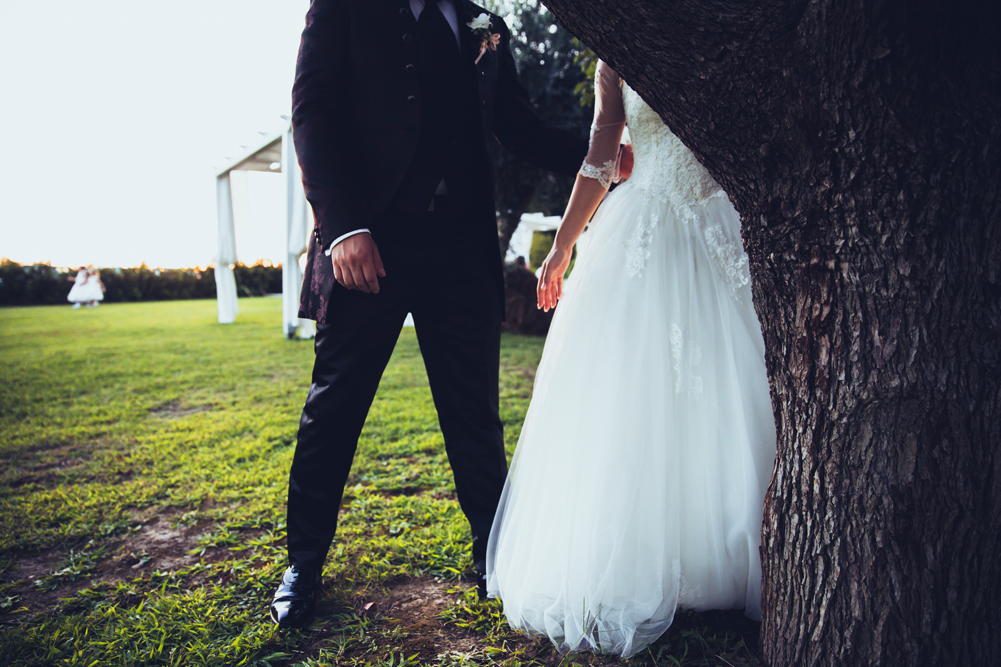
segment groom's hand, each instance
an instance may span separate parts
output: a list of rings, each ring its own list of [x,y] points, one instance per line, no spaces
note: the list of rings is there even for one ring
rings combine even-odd
[[[386,273],[376,245],[370,234],[363,232],[351,236],[334,246],[331,251],[331,258],[335,278],[344,288],[370,293],[379,293],[378,277],[385,277]]]
[[[619,161],[619,183],[629,179],[632,172],[634,164],[634,155],[631,142],[620,146]]]

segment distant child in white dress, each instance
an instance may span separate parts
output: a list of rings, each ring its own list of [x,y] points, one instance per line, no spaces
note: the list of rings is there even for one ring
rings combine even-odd
[[[88,278],[88,271],[86,267],[81,266],[76,274],[75,278],[68,278],[68,280],[73,280],[74,284],[69,293],[67,298],[69,302],[73,303],[73,308],[76,309],[80,308],[82,304],[88,300],[84,296],[84,286],[87,282]]]
[[[80,267],[70,292],[67,298],[72,303],[75,310],[85,303],[90,307],[97,307],[99,302],[103,300],[106,289],[100,278],[100,272],[96,269],[88,269]]]

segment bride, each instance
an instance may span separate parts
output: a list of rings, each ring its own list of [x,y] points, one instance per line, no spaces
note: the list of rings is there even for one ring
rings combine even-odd
[[[751,302],[747,257],[742,250],[737,213],[720,187],[651,108],[605,63],[598,63],[595,84],[597,100],[590,147],[551,251],[540,272],[539,307],[550,309],[560,300],[538,369],[534,393],[490,535],[487,566],[488,595],[501,598],[510,625],[523,631],[548,636],[561,652],[587,649],[629,657],[644,649],[669,627],[677,609],[743,609],[747,616],[760,619],[760,541],[763,498],[773,464],[775,435],[760,326]],[[615,176],[619,140],[628,123],[636,162],[631,179],[610,194],[593,220],[571,278],[562,284],[574,245]]]

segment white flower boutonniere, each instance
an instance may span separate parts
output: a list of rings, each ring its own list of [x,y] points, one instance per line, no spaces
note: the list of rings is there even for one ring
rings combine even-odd
[[[487,13],[482,13],[467,24],[475,36],[479,38],[481,42],[478,56],[474,62],[478,63],[487,50],[495,51],[500,43],[500,33],[491,33],[492,23],[490,17]]]
[[[489,14],[485,13],[482,13],[467,24],[474,32],[478,36],[484,36],[479,34],[483,30],[484,34],[489,35],[489,29],[491,28],[492,24]]]

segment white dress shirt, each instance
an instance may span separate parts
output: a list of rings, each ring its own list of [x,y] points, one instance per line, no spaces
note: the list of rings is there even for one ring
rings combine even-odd
[[[457,14],[455,6],[452,0],[439,0],[438,7],[449,24],[456,38],[457,44],[461,47]],[[326,256],[330,256],[333,247],[339,243],[350,237],[360,233],[370,233],[370,230],[366,228],[361,228],[347,233],[335,239],[325,251]],[[409,4],[415,19],[419,19],[420,14],[425,5],[425,0],[409,0]],[[439,184],[436,194],[444,194],[446,191],[444,180]]]

